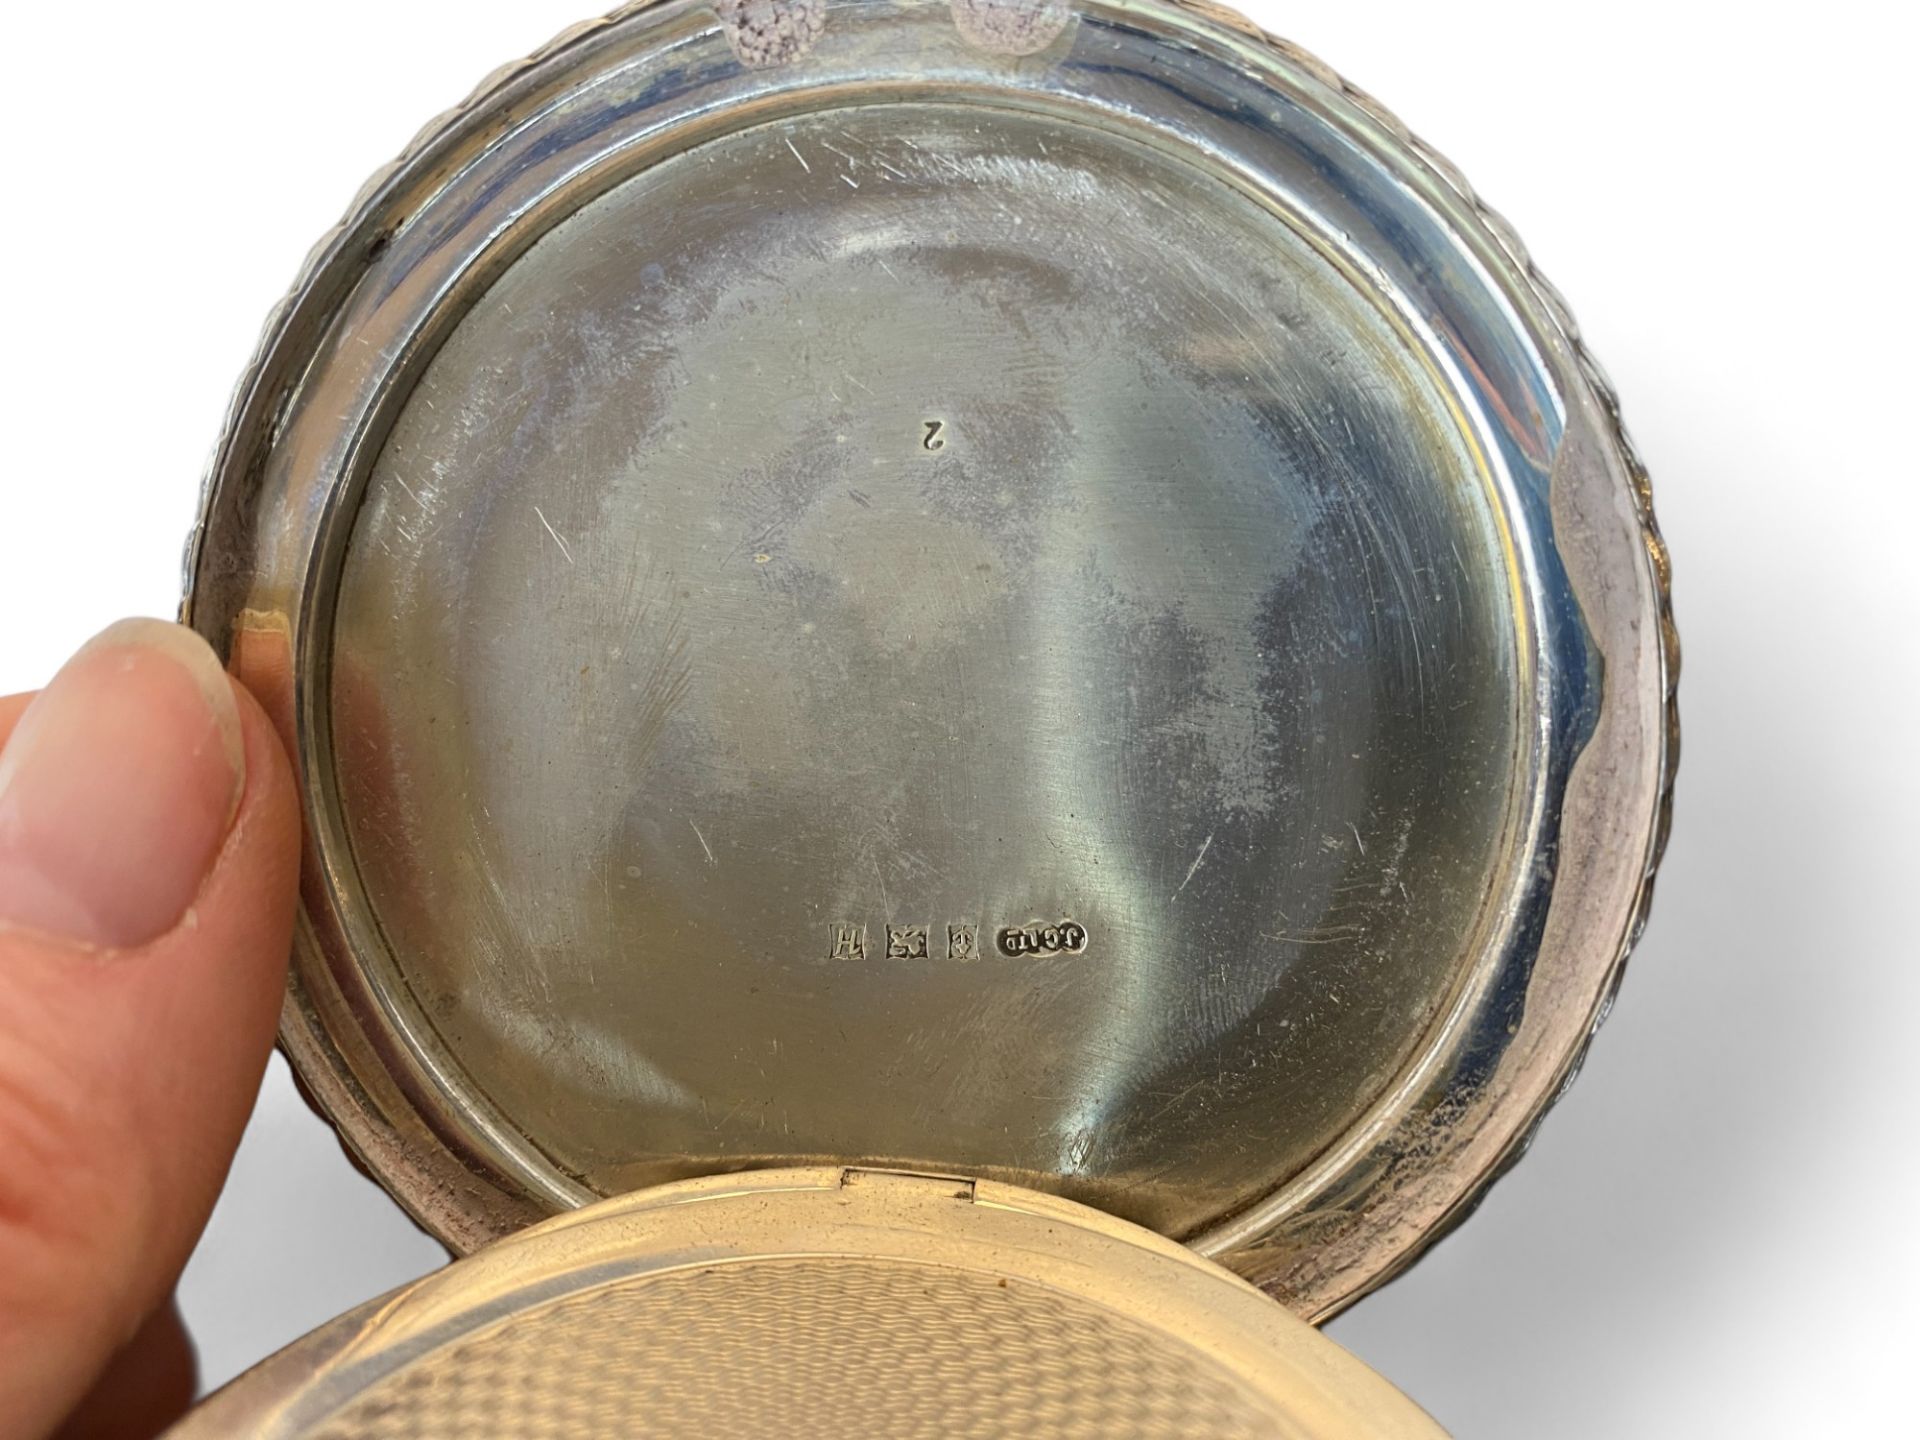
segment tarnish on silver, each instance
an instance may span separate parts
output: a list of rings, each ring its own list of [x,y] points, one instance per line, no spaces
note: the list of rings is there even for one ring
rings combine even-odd
[[[296,752],[312,842],[282,1046],[349,1148],[425,1227],[461,1251],[597,1196],[717,1170],[830,1161],[977,1174],[1062,1193],[1186,1240],[1317,1321],[1394,1275],[1472,1206],[1572,1076],[1642,925],[1670,815],[1677,661],[1664,546],[1611,389],[1512,231],[1393,117],[1311,58],[1226,11],[1160,4],[1075,5],[1053,34],[1047,8],[808,1],[792,54],[750,53],[711,9],[674,0],[576,28],[428,127],[313,252],[235,396],[188,546],[184,614],[264,697]]]

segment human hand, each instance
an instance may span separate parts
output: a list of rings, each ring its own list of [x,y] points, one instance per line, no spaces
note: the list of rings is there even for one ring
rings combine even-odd
[[[0,697],[0,1437],[151,1435],[183,1411],[195,1387],[192,1353],[169,1297],[211,1209],[247,1119],[274,1036],[294,911],[301,833],[290,767],[266,715],[195,634],[156,620],[127,620],[109,628],[77,653],[39,695]]]

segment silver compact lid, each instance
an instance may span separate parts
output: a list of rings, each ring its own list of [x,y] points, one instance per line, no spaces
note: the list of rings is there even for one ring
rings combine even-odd
[[[1065,1440],[1446,1440],[1417,1406],[1320,1333],[1181,1246],[1072,1202],[990,1182],[828,1168],[766,1171],[680,1182],[598,1204],[529,1229],[327,1324],[232,1383],[168,1434],[171,1440],[576,1440],[580,1437],[779,1437],[845,1433],[908,1440],[969,1436]]]
[[[1642,918],[1670,795],[1673,652],[1662,549],[1607,387],[1509,230],[1388,114],[1312,60],[1221,12],[1149,2],[668,0],[571,33],[432,126],[316,251],[239,391],[190,548],[187,615],[282,718],[310,822],[303,918],[283,1039],[304,1084],[372,1172],[435,1234],[462,1250],[596,1198],[746,1168],[848,1164],[957,1174],[1054,1192],[1185,1241],[1318,1319],[1391,1275],[1473,1202],[1571,1075]]]

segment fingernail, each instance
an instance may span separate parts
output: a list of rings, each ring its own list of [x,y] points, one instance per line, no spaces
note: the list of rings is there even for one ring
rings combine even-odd
[[[228,679],[206,641],[182,627],[154,619],[119,621],[86,644],[26,709],[0,755],[0,928],[27,929],[103,949],[140,946],[173,929],[189,909],[227,833],[244,786],[244,753],[238,711]]]

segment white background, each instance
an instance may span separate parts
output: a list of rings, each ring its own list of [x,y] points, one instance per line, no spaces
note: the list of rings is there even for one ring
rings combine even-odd
[[[1476,1218],[1409,1276],[1334,1324],[1335,1335],[1469,1438],[1915,1435],[1916,1129],[1916,633],[1916,395],[1910,6],[1835,3],[1778,15],[1758,6],[1467,0],[1256,3],[1246,8],[1371,90],[1458,163],[1527,238],[1619,384],[1676,556],[1686,738],[1677,827],[1648,938],[1580,1083]],[[326,5],[143,4],[17,5],[5,19],[0,282],[0,691],[38,686],[77,642],[123,612],[170,613],[201,466],[264,313],[367,174],[495,65],[545,41],[592,0],[330,0]],[[276,1062],[226,1195],[184,1283],[184,1304],[216,1383],[336,1312],[438,1263],[441,1254],[344,1161]]]

